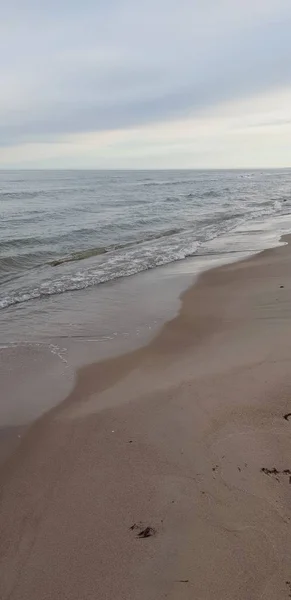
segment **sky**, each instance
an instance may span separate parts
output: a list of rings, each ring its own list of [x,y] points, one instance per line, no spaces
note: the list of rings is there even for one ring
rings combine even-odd
[[[248,168],[291,167],[291,0],[135,0],[11,0],[1,6],[0,38],[0,168],[160,169],[175,168]]]

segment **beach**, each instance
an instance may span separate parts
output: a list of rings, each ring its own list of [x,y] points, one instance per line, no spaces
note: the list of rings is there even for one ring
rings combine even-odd
[[[65,400],[35,421],[22,436],[18,446],[3,463],[0,476],[1,485],[0,596],[2,600],[103,599],[185,600],[244,599],[283,600],[291,595],[290,509],[289,504],[291,467],[290,460],[291,441],[288,414],[291,410],[290,389],[291,312],[290,245],[285,244],[237,263],[225,265],[203,273],[195,284],[182,295],[180,313],[164,325],[159,333],[144,347],[80,368],[73,388]]]

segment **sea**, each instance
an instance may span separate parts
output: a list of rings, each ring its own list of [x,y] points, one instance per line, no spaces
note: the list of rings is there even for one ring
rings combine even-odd
[[[282,234],[291,232],[291,170],[267,170],[197,171],[183,170],[161,171],[0,171],[0,372],[5,398],[0,405],[0,423],[10,424],[26,421],[54,404],[60,393],[66,393],[75,378],[76,366],[136,347],[156,332],[163,322],[178,310],[180,294],[202,270],[249,255],[278,244]],[[40,393],[45,381],[46,393]]]

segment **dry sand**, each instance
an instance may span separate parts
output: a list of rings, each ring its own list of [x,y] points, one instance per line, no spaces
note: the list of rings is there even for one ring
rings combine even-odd
[[[139,351],[81,369],[74,391],[63,403],[33,425],[1,471],[0,596],[1,600],[210,600],[285,600],[291,595],[291,491],[289,471],[291,467],[291,422],[282,417],[291,410],[291,246],[283,246],[239,263],[225,266],[203,274],[198,283],[184,295],[180,315],[166,325],[155,340]],[[155,535],[139,539],[139,532],[148,526],[155,530]]]

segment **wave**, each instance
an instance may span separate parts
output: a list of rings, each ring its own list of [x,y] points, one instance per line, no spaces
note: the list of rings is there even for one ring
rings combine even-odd
[[[122,244],[117,244],[105,247],[96,247],[76,252],[66,256],[55,259],[48,263],[49,265],[54,267],[66,263],[81,261],[95,256],[99,256],[111,252],[128,248],[131,248],[147,242],[162,238],[163,237],[167,237],[178,234],[183,230],[179,229],[170,229],[156,234],[152,234],[142,238],[142,239],[133,241]]]
[[[86,250],[74,253],[68,256],[63,257],[52,261],[48,264],[55,267],[65,263],[73,262],[77,261],[82,260],[107,253],[110,249],[102,248],[95,248],[87,250]]]
[[[140,185],[144,187],[148,187],[165,186],[169,187],[179,185],[183,185],[193,183],[197,183],[192,179],[188,179],[190,180],[184,179],[181,180],[176,180],[170,181],[172,180],[158,181],[148,181],[140,182]]]
[[[238,212],[234,214],[215,214],[211,216],[202,218],[202,219],[198,221],[198,222],[200,226],[211,225],[215,224],[226,223],[233,220],[243,219],[247,216],[245,212]]]
[[[219,198],[223,196],[224,194],[232,192],[231,191],[230,187],[226,187],[219,190],[211,189],[201,193],[197,192],[193,193],[193,192],[188,193],[185,197],[188,199],[195,198],[199,199],[210,198]]]
[[[226,221],[218,230],[216,223],[209,224],[205,229],[203,236],[196,237],[193,229],[181,230],[174,229],[160,232],[159,236],[139,243],[124,245],[121,252],[105,252],[107,258],[97,265],[88,265],[73,272],[56,271],[56,276],[52,276],[30,287],[23,287],[4,296],[0,301],[0,308],[4,309],[27,301],[41,299],[67,292],[80,290],[136,274],[157,267],[198,255],[202,248],[205,253],[205,243],[237,225],[240,219]],[[165,243],[162,239],[167,237],[169,241]],[[100,252],[100,247],[94,251]]]
[[[20,238],[17,238],[5,240],[0,241],[0,251],[6,251],[10,249],[14,249],[38,245],[38,247],[41,243],[42,245],[43,239],[35,237],[24,237]]]
[[[200,198],[213,198],[220,197],[222,195],[221,192],[219,192],[215,190],[209,190],[205,192],[201,194],[200,193]]]
[[[197,193],[189,193],[185,196],[187,199],[198,198],[196,199],[211,198],[217,198],[221,196],[221,192],[218,192],[214,190],[210,190],[202,193],[195,192]]]
[[[23,199],[36,198],[39,196],[40,192],[36,191],[31,192],[27,191],[23,191],[21,192],[0,192],[0,199],[4,201],[7,200],[14,199]]]
[[[10,272],[24,270],[37,266],[44,264],[44,260],[47,256],[47,252],[43,252],[39,251],[33,252],[14,255],[0,256],[0,276],[5,272],[9,273]]]
[[[36,236],[16,237],[9,239],[3,239],[0,243],[0,251],[17,248],[28,247],[42,247],[48,244],[57,244],[67,242],[77,241],[83,236],[96,235],[96,230],[89,228],[81,228],[73,230],[67,231],[66,233],[62,232],[58,234],[47,235],[40,237]]]
[[[195,254],[199,245],[197,241],[188,248],[178,248],[170,249],[162,253],[158,253],[154,250],[146,255],[142,255],[137,259],[132,254],[127,257],[122,256],[114,257],[111,263],[106,265],[105,269],[86,269],[70,275],[62,275],[57,279],[44,281],[36,287],[19,289],[16,293],[12,293],[7,295],[0,300],[0,308],[3,309],[32,300],[42,299],[67,292],[81,290],[110,281],[134,275],[141,272],[177,261],[182,260]]]
[[[92,186],[77,186],[75,187],[61,187],[59,188],[55,187],[51,190],[38,189],[29,191],[30,190],[14,191],[4,191],[0,192],[0,200],[14,200],[33,199],[42,197],[49,198],[54,197],[58,194],[67,195],[89,193],[96,193],[96,188]]]

